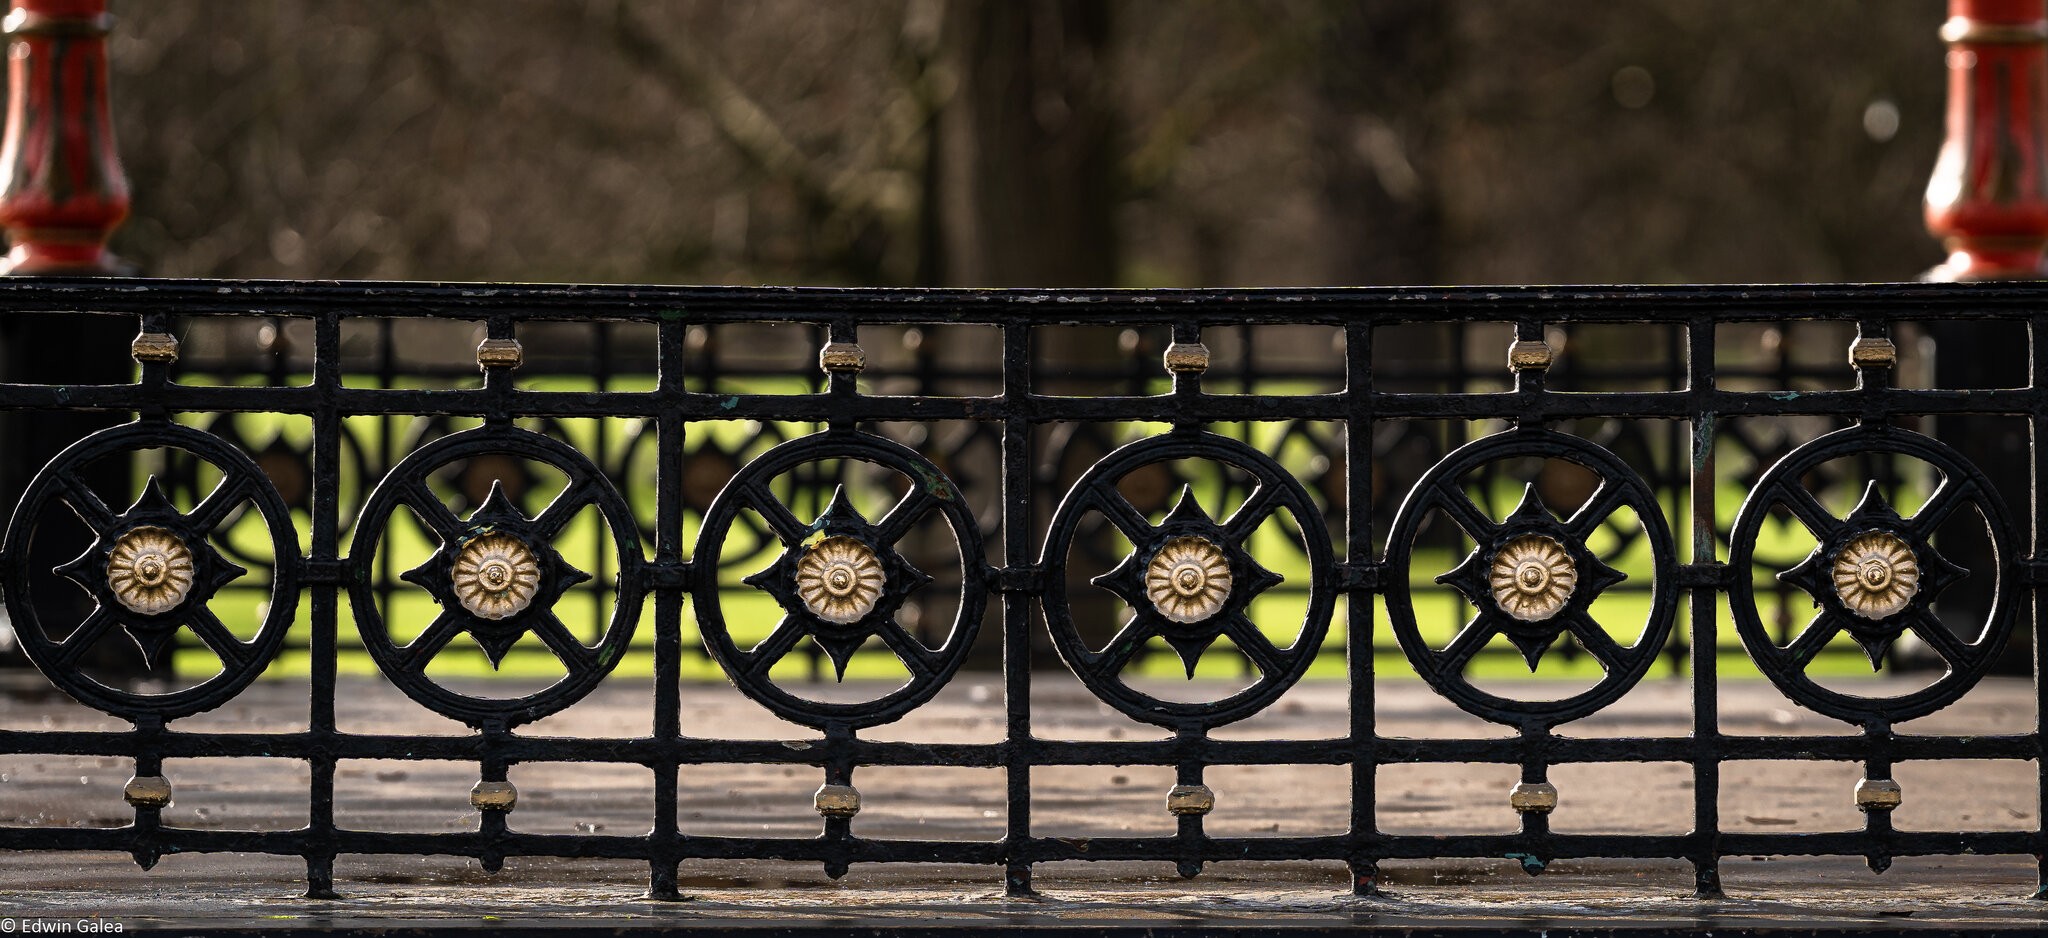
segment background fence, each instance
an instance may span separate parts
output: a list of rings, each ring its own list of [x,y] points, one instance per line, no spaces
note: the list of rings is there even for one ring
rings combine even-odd
[[[695,393],[818,394],[827,381],[814,360],[826,327],[801,323],[735,323],[684,329],[683,387]],[[929,323],[868,329],[861,383],[870,393],[916,396],[986,396],[1000,392],[998,331],[986,326]],[[1334,326],[1247,323],[1206,330],[1212,361],[1203,381],[1214,392],[1250,395],[1329,394],[1345,386],[1344,347]],[[481,323],[377,317],[344,321],[340,351],[345,384],[382,388],[461,388],[481,385],[471,350],[485,330]],[[649,390],[656,385],[655,325],[627,322],[550,322],[530,324],[521,380],[551,390]],[[1449,322],[1400,325],[1374,361],[1374,386],[1390,392],[1485,393],[1511,386],[1502,351],[1512,328],[1506,323]],[[1030,364],[1034,386],[1065,394],[1158,395],[1171,385],[1158,360],[1170,343],[1169,326],[1090,325],[1054,329]],[[312,377],[312,321],[271,317],[261,324],[205,318],[190,321],[172,380],[197,384],[292,386]],[[1847,323],[1732,324],[1717,348],[1718,378],[1724,387],[1808,391],[1839,387],[1846,378],[1841,353],[1854,333]],[[1562,354],[1550,375],[1552,385],[1590,391],[1657,391],[1684,386],[1685,352],[1677,327],[1588,325],[1549,336]],[[1307,487],[1331,532],[1342,534],[1347,425],[1340,420],[1215,423],[1210,430],[1267,449]],[[990,422],[871,423],[866,428],[905,444],[961,481],[985,536],[995,537],[1003,521],[994,469],[999,462],[1000,427]],[[516,423],[585,451],[636,507],[642,529],[653,525],[654,435],[646,418],[586,419],[534,417]],[[342,421],[344,491],[340,528],[347,534],[372,481],[421,443],[481,423],[477,417],[368,413]],[[820,422],[772,420],[728,421],[686,443],[684,474],[685,525],[694,526],[733,471],[774,444],[824,428]],[[184,418],[252,452],[295,512],[310,509],[312,440],[309,424],[278,415],[223,413]],[[1413,476],[1459,445],[1500,426],[1483,421],[1412,421],[1387,424],[1374,432],[1373,510],[1390,518],[1407,492],[1393,476]],[[1593,417],[1573,420],[1568,428],[1621,454],[1640,469],[1665,505],[1682,505],[1690,482],[1687,438],[1673,423]],[[1048,492],[1065,491],[1088,465],[1118,446],[1157,431],[1158,422],[1085,422],[1050,426],[1032,484]],[[1830,425],[1812,418],[1730,428],[1718,446],[1737,483],[1753,483],[1764,467]],[[541,481],[520,464],[471,461],[450,482],[466,510],[480,505],[493,480],[521,491]],[[1584,500],[1591,479],[1553,462],[1528,475],[1554,504]],[[1771,597],[1770,621],[1781,637],[1802,621],[1793,588],[1761,570],[1756,586]],[[579,613],[596,624],[609,601],[608,558],[589,540],[588,609]],[[1142,481],[1147,510],[1194,480],[1167,467]],[[203,483],[187,460],[160,470],[188,498]],[[1683,673],[1687,657],[1683,631],[1674,633],[1657,673]],[[829,658],[808,642],[798,653],[813,680],[832,678]],[[388,557],[375,568],[380,596],[407,589]],[[1164,673],[1174,666],[1161,645],[1146,645],[1135,664]],[[519,646],[509,652],[512,669],[552,659],[545,647]],[[692,628],[685,630],[698,676],[717,677]],[[997,642],[984,636],[969,666],[995,667]],[[886,649],[856,653],[855,673],[886,666]],[[742,553],[728,561],[733,582],[766,559]],[[1856,669],[1852,648],[1822,650],[1829,667]],[[1496,468],[1481,498],[1500,499],[1512,473]],[[303,622],[286,638],[287,664],[307,647]],[[1891,472],[1891,461],[1876,456],[1856,469],[1863,478]],[[1429,610],[1446,629],[1464,620],[1464,608]],[[1925,384],[1933,372],[1924,353],[1905,366]],[[791,490],[797,498],[820,498],[821,475]],[[1343,648],[1332,641],[1321,673],[1336,674]],[[1512,664],[1512,648],[1489,645],[1480,656]],[[1435,529],[1432,542],[1448,551],[1458,535]],[[944,626],[921,619],[916,627],[928,641]],[[1715,532],[1724,545],[1733,512],[1723,512]],[[214,657],[195,647],[194,668],[212,668]],[[1620,538],[1603,553],[1622,556],[1633,542]],[[1399,653],[1391,635],[1380,638],[1379,653]],[[764,532],[749,516],[749,538],[760,544]],[[1623,593],[1643,589],[1641,579],[1617,585]],[[1050,663],[1050,644],[1039,641],[1040,663]],[[1580,649],[1568,642],[1560,652],[1575,661]],[[1275,589],[1297,591],[1297,578]]]

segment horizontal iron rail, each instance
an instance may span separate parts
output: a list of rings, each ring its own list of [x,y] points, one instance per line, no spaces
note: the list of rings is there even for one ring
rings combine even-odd
[[[1000,767],[1014,754],[1026,755],[1034,765],[1108,766],[1173,765],[1192,760],[1208,765],[1332,765],[1353,762],[1356,748],[1348,739],[1280,740],[1136,740],[1090,741],[1035,738],[1027,742],[931,743],[861,740],[725,740],[709,738],[580,738],[532,736],[418,736],[401,734],[50,732],[0,730],[0,751],[83,756],[125,756],[144,748],[162,758],[224,757],[381,759],[401,750],[412,760],[458,760],[501,758],[511,762],[557,762],[822,765],[845,758],[863,766],[919,766]],[[1860,736],[1724,736],[1717,753],[1724,759],[1771,761],[1862,761],[1879,754],[1898,762],[1953,759],[2030,760],[2042,756],[2042,744],[2034,733],[1980,736],[1897,736],[1883,742]],[[1700,744],[1689,736],[1621,738],[1553,737],[1542,744],[1543,759],[1550,763],[1688,762],[1701,754]],[[1373,745],[1382,763],[1521,763],[1529,750],[1518,738],[1452,739],[1381,737]]]
[[[390,390],[363,388],[194,387],[177,385],[49,386],[0,384],[0,409],[135,411],[138,391],[149,391],[148,409],[310,415],[330,406],[355,414],[442,414],[471,417],[657,417],[669,412],[688,420],[756,419],[823,423],[842,414],[849,400],[860,400],[862,421],[1005,420],[1015,416],[1032,422],[1110,421],[1114,422],[1343,420],[1355,402],[1349,394],[1098,397],[1035,395],[1023,398],[930,398],[864,394],[828,395],[605,391]],[[1551,393],[1538,399],[1525,392],[1451,394],[1369,393],[1377,419],[1442,419],[1557,420],[1583,417],[1691,419],[1701,416],[1839,416],[1872,408],[1898,416],[1956,414],[2035,415],[2044,409],[2040,397],[2027,389],[1918,391],[1873,389],[1829,391],[1668,391]]]
[[[82,312],[225,316],[318,316],[532,320],[743,322],[890,324],[906,322],[1000,324],[1023,314],[1049,325],[1070,321],[1133,325],[1182,325],[1206,328],[1258,323],[1343,324],[1363,315],[1380,324],[1537,319],[1598,323],[1669,323],[1689,316],[1716,323],[1882,318],[1890,321],[2024,319],[2039,313],[2048,289],[2025,281],[1971,284],[1907,283],[1778,285],[1520,286],[1439,288],[1365,287],[1306,289],[1023,289],[768,287],[708,287],[386,282],[247,281],[48,277],[0,281],[0,312]]]
[[[152,847],[186,853],[256,853],[296,856],[327,846],[358,855],[524,856],[620,859],[697,859],[994,864],[1013,854],[1034,862],[1196,860],[1206,862],[1353,859],[1362,845],[1383,859],[1542,857],[1539,867],[1557,859],[1626,858],[1687,859],[1698,851],[1700,837],[1692,834],[1379,834],[1362,840],[1343,835],[1295,837],[1035,837],[1023,842],[910,840],[824,836],[807,840],[679,834],[670,853],[652,850],[647,836],[516,832],[395,833],[349,830],[244,831],[125,827],[88,829],[0,829],[0,847],[22,850],[92,850],[125,852]],[[1799,856],[1844,855],[1940,856],[2029,853],[2036,838],[2023,831],[1728,833],[1718,835],[1725,855]]]

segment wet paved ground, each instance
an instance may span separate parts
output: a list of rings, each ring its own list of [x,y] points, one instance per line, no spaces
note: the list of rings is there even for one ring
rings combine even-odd
[[[304,901],[297,858],[173,855],[145,873],[123,854],[0,854],[0,916],[105,917],[135,928],[150,924],[224,927],[570,924],[588,926],[817,924],[1322,925],[1611,925],[1734,929],[1789,922],[1852,930],[2048,926],[2048,903],[2032,902],[2033,857],[1906,858],[1878,877],[1857,859],[1732,857],[1723,863],[1728,900],[1693,900],[1689,866],[1665,861],[1559,862],[1535,879],[1508,860],[1387,863],[1385,897],[1350,899],[1341,863],[1216,864],[1190,882],[1163,863],[1053,863],[1036,869],[1040,899],[1004,899],[995,868],[861,865],[836,882],[812,864],[689,862],[682,871],[687,902],[649,902],[641,863],[513,858],[495,875],[460,857],[343,857],[336,866],[340,902]],[[853,829],[868,836],[991,841],[1004,829],[1003,773],[987,769],[862,768],[855,774],[866,803]],[[1972,759],[1958,764],[1902,763],[1895,772],[1906,793],[1895,820],[1901,829],[2034,830],[2040,825],[2033,763]],[[696,766],[681,773],[679,816],[687,833],[808,837],[820,827],[809,800],[822,774],[804,766]],[[1308,835],[1343,832],[1349,815],[1347,768],[1256,765],[1209,770],[1219,803],[1207,826],[1214,835]],[[458,832],[477,824],[467,802],[474,764],[364,760],[343,763],[337,773],[337,822],[352,829]],[[169,760],[176,797],[165,823],[197,828],[294,829],[306,821],[307,770],[290,760]],[[1040,767],[1033,774],[1034,834],[1077,837],[1172,833],[1163,804],[1170,768]],[[1691,828],[1691,768],[1683,763],[1560,767],[1551,774],[1562,796],[1552,827],[1562,832],[1681,832]],[[1803,831],[1861,828],[1849,794],[1861,770],[1854,764],[1737,762],[1724,765],[1721,811],[1726,830]],[[652,812],[652,774],[635,766],[539,764],[513,768],[521,796],[511,826],[529,831],[629,833],[647,829]],[[1400,834],[1514,830],[1505,795],[1516,770],[1488,765],[1397,765],[1381,769],[1380,826]],[[119,793],[133,766],[121,759],[0,756],[0,824],[123,827],[130,815]],[[909,719],[866,735],[915,741],[995,742],[1002,734],[1001,694],[982,676],[965,675]],[[2032,693],[2026,682],[1992,680],[1955,707],[1901,728],[1903,732],[1977,735],[2032,730]],[[1111,714],[1070,681],[1048,674],[1033,697],[1039,735],[1079,739],[1152,739],[1157,733]],[[1573,736],[1667,736],[1687,732],[1689,691],[1681,682],[1650,682],[1604,713],[1566,730]],[[1303,684],[1266,713],[1217,734],[1237,738],[1314,738],[1340,735],[1346,719],[1342,684]],[[648,732],[648,684],[618,680],[530,733],[627,737]],[[1839,733],[1841,725],[1790,706],[1765,683],[1730,683],[1721,694],[1724,733],[1783,735]],[[1382,734],[1423,737],[1496,735],[1412,681],[1383,684],[1377,709]],[[721,685],[687,687],[685,733],[796,740],[807,736]],[[462,733],[376,680],[345,683],[342,728],[360,732]],[[179,723],[184,730],[286,730],[304,727],[304,686],[261,683],[220,711]],[[7,698],[0,728],[125,728],[58,696],[18,692]],[[872,688],[845,687],[831,692],[855,698]]]

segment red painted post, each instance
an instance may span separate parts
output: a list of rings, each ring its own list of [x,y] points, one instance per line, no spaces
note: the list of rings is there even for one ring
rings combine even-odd
[[[1950,17],[1940,31],[1947,45],[1949,88],[1945,139],[1925,195],[1926,226],[1950,251],[1947,260],[1924,274],[1927,280],[1960,281],[2034,279],[2042,276],[2044,246],[2048,246],[2048,0],[1950,0]],[[2029,379],[2026,335],[2005,324],[1929,320],[1919,325],[1935,342],[1933,383],[1940,387],[2023,387]],[[1939,418],[1940,432],[1985,472],[2010,504],[2026,505],[2029,486],[2028,434],[2008,417],[1953,415]],[[1960,623],[1989,613],[1989,597],[1977,591],[1950,591],[1937,610],[1944,623]],[[1959,542],[1950,558],[1967,569],[1992,569],[1999,561],[1986,544]],[[2026,636],[2017,635],[2000,668],[2017,674],[2024,670]],[[1939,666],[1933,655],[1917,654],[1908,659],[1916,667]]]
[[[0,142],[0,170],[6,180],[0,190],[0,220],[14,243],[0,270],[13,275],[117,273],[120,265],[106,249],[107,239],[129,213],[130,191],[115,145],[109,102],[106,38],[113,22],[105,0],[13,0],[4,24],[9,54],[9,96],[4,142]]]
[[[106,250],[107,239],[128,214],[131,194],[114,145],[108,93],[107,35],[111,23],[106,0],[13,0],[4,24],[9,63],[9,96],[4,138],[0,143],[0,218],[14,245],[0,264],[0,275],[104,275],[124,272],[124,266]],[[134,378],[127,345],[136,328],[132,320],[95,316],[42,316],[29,314],[0,316],[0,380],[32,384],[121,383]],[[128,418],[112,413],[0,414],[0,504],[14,504],[31,474],[68,442]],[[109,459],[91,469],[89,483],[108,493],[131,488],[128,466]],[[0,666],[24,666],[7,641],[0,643]],[[134,666],[113,658],[100,662],[133,673]],[[24,562],[61,562],[55,551]],[[10,627],[0,614],[0,633]]]
[[[1948,47],[1949,88],[1946,137],[1926,193],[1926,224],[1950,252],[1949,259],[1926,275],[1933,280],[1978,280],[2040,277],[2044,246],[2048,246],[2048,148],[2043,134],[2048,128],[2048,0],[1950,0],[1950,17],[1940,32]]]

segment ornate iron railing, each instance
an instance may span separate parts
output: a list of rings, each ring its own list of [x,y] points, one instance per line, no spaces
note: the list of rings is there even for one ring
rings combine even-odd
[[[1234,858],[1343,861],[1366,892],[1382,860],[1438,857],[1679,858],[1710,894],[1729,854],[1843,855],[2048,854],[2048,833],[1895,830],[1895,761],[1950,759],[2044,760],[2038,731],[1971,737],[1902,734],[1895,726],[1956,702],[1989,671],[2038,599],[2042,512],[1927,431],[1953,419],[2024,435],[2039,478],[2046,290],[2024,285],[1273,291],[919,291],[211,282],[107,279],[0,282],[0,314],[136,317],[135,383],[97,386],[0,385],[6,419],[68,411],[125,421],[69,443],[18,495],[0,552],[0,589],[20,646],[49,680],[82,703],[134,724],[129,731],[0,730],[0,753],[133,758],[132,826],[104,829],[0,828],[6,849],[128,851],[145,867],[166,853],[249,852],[304,857],[311,894],[332,895],[338,855],[568,856],[646,860],[655,896],[673,896],[685,860],[753,857],[820,862],[835,876],[857,862],[959,862],[1003,866],[1010,891],[1029,891],[1033,865],[1062,860],[1167,860],[1186,874]],[[1005,836],[988,842],[866,838],[854,832],[859,767],[978,766],[1007,772]],[[290,832],[177,829],[161,819],[172,792],[162,761],[197,756],[287,758],[310,766],[309,824]],[[433,834],[346,829],[334,821],[336,762],[393,756],[476,762],[476,830]],[[676,815],[679,770],[710,762],[822,768],[816,838],[743,838],[683,833]],[[1804,834],[1723,830],[1719,770],[1732,759],[1861,762],[1863,830]],[[1348,766],[1349,832],[1317,837],[1211,837],[1205,768],[1228,765]],[[1064,839],[1033,832],[1034,767],[1172,766],[1173,836]],[[646,835],[511,831],[512,764],[618,762],[652,770],[655,804]],[[1689,762],[1694,828],[1685,834],[1554,834],[1553,765]],[[1377,771],[1409,762],[1519,765],[1513,834],[1392,834],[1377,824]],[[1933,320],[2007,328],[2033,351],[2034,380],[2024,389],[1899,388],[1897,338]],[[930,700],[972,657],[979,639],[1000,661],[1005,739],[989,744],[910,744],[862,737]],[[1414,740],[1375,731],[1376,640],[1386,634],[1429,687],[1514,737]],[[222,705],[271,668],[296,628],[305,634],[309,729],[285,733],[181,732],[172,722]],[[1171,738],[1087,743],[1032,734],[1035,635],[1106,706]],[[1594,739],[1555,731],[1619,700],[1672,648],[1690,659],[1691,736]],[[820,735],[807,746],[723,738],[682,711],[687,636],[755,703]],[[1853,728],[1825,736],[1732,736],[1717,724],[1717,686],[1736,642],[1786,698]],[[1348,733],[1332,740],[1218,739],[1214,731],[1273,705],[1327,652],[1348,687]],[[474,729],[458,737],[338,731],[337,676],[356,649],[417,704]],[[651,676],[652,735],[624,741],[542,737],[517,730],[574,704],[627,661]],[[1240,368],[1217,368],[1205,340],[1266,327],[1322,336],[1338,368],[1261,375],[1244,340]],[[1940,664],[1921,688],[1893,697],[1817,672],[1830,643],[1879,665],[1907,635]],[[479,381],[407,367],[389,329],[408,323],[480,327]],[[877,335],[979,327],[900,395],[867,366]],[[493,667],[517,652],[554,661],[556,680],[527,694],[489,694],[437,667],[465,634]],[[843,669],[860,654],[893,660],[901,681],[862,703],[819,694],[781,662],[801,647]],[[1728,334],[1765,325],[1785,346],[1795,321],[1828,334],[1838,366],[1728,361]],[[1476,664],[1487,645],[1531,668],[1577,654],[1584,687],[1520,696]],[[644,363],[642,381],[613,372],[607,350],[591,375],[540,375],[569,327]],[[1206,700],[1162,693],[1146,656],[1194,673],[1230,649],[1243,680]],[[1153,373],[1056,337],[1103,326],[1170,339]],[[802,370],[734,376],[703,351],[722,332],[763,349],[801,347]],[[1453,330],[1452,377],[1376,353],[1440,328]],[[1074,428],[1107,428],[1130,440],[1062,475]],[[1565,368],[1558,339],[1618,327],[1626,344]],[[130,644],[170,684],[131,685],[102,656]],[[1463,336],[1491,325],[1505,354],[1489,373],[1467,367]],[[1048,370],[1055,348],[1121,381],[1120,394]],[[263,371],[222,375],[235,343],[260,333]],[[986,451],[931,443],[944,426],[959,426]],[[1321,447],[1305,461],[1286,442],[1304,431]],[[379,334],[363,367],[349,337]],[[186,669],[171,660],[203,652],[219,665]],[[1820,611],[1802,628],[1786,612],[1808,602]],[[1409,437],[1449,451],[1403,456]],[[938,375],[986,385],[947,394]]]

